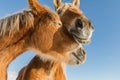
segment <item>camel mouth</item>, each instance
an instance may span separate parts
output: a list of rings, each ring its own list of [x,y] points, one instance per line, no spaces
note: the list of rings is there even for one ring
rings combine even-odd
[[[74,53],[72,53],[77,60],[76,61],[76,65],[80,64],[84,64],[85,60],[86,62],[85,56],[86,58],[86,55],[82,55],[80,56]]]
[[[87,44],[90,42],[90,38],[83,38],[74,33],[72,33],[73,37],[78,43]]]

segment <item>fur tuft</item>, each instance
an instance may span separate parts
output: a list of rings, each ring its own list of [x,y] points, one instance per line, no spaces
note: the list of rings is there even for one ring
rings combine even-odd
[[[14,33],[18,31],[19,31],[20,27],[21,29],[20,25],[26,24],[25,25],[24,27],[28,27],[29,24],[30,27],[33,26],[34,22],[34,18],[32,13],[29,9],[29,11],[25,11],[15,14],[11,16],[9,16],[0,20],[0,36],[2,36],[6,34],[7,32],[9,35],[10,36]]]

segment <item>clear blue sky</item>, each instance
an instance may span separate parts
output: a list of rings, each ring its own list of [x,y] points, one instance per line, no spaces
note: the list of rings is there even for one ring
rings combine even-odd
[[[92,38],[92,42],[88,45],[86,45],[84,46],[87,52],[87,60],[83,65],[77,66],[68,66],[66,71],[68,80],[120,80],[120,0],[81,0],[81,9],[88,18],[90,18],[95,28],[95,31]],[[28,8],[27,0],[1,0],[0,3],[0,18],[1,18],[14,13],[14,12],[19,11],[23,9]],[[26,54],[24,54],[20,57],[15,60],[10,66],[8,70],[9,72],[12,71],[18,72],[22,66],[28,63],[29,61],[34,55],[32,52],[26,52]],[[39,0],[41,3],[48,6],[54,10],[52,2],[52,0]],[[69,2],[73,0],[71,0],[62,0],[65,2]],[[21,62],[23,63],[20,63]]]

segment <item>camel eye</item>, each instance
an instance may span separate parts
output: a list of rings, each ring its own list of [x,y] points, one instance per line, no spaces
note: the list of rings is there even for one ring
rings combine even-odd
[[[83,25],[81,19],[77,19],[76,22],[76,27],[82,29],[83,27]]]
[[[63,13],[62,12],[62,10],[60,9],[56,12],[59,14]]]

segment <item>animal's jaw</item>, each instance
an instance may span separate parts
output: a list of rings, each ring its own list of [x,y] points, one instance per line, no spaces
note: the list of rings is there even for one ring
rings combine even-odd
[[[84,49],[80,48],[78,50],[77,48],[74,52],[73,50],[69,55],[69,58],[67,64],[72,65],[76,65],[83,64],[86,60],[86,51],[85,53]]]

